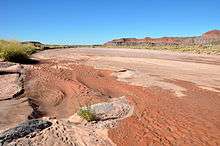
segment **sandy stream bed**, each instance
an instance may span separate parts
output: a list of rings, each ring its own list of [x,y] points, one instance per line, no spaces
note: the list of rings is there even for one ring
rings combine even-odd
[[[135,110],[128,117],[117,120],[116,124],[112,127],[98,129],[98,135],[102,131],[101,137],[97,136],[100,139],[105,139],[104,142],[87,141],[79,144],[98,145],[185,145],[220,145],[220,139],[220,66],[219,68],[220,61],[219,56],[203,55],[182,54],[167,52],[121,49],[98,49],[84,48],[80,49],[59,49],[42,51],[32,56],[41,60],[38,64],[30,65],[24,65],[25,75],[23,82],[24,86],[24,93],[15,99],[5,100],[0,101],[0,122],[1,130],[13,126],[27,119],[46,117],[53,117],[51,120],[56,124],[55,117],[63,126],[57,136],[50,133],[60,129],[53,126],[50,130],[43,131],[40,135],[50,135],[48,136],[29,138],[29,141],[36,145],[72,145],[77,144],[77,140],[69,137],[75,137],[79,127],[72,125],[72,131],[65,131],[66,134],[62,134],[62,128],[68,126],[68,119],[81,107],[98,103],[109,102],[123,96]],[[0,84],[5,94],[17,92],[16,84],[7,84],[8,88],[6,92],[6,86]],[[12,73],[1,75],[2,84],[6,78],[17,81],[17,74]],[[48,140],[44,143],[40,143],[41,139]],[[65,142],[65,135],[70,135]],[[28,141],[19,140],[24,143]],[[2,99],[6,97],[1,96]]]

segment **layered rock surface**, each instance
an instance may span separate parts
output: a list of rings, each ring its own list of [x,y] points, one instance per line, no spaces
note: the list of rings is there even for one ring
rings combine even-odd
[[[200,36],[188,37],[171,37],[153,38],[147,37],[142,39],[132,38],[127,38],[115,39],[104,44],[104,45],[111,46],[133,46],[138,45],[142,46],[145,45],[154,45],[158,46],[167,45],[203,45],[220,43],[220,30],[213,30],[205,33]]]

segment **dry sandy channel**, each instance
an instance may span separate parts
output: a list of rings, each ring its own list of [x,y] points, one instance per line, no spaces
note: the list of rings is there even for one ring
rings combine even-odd
[[[41,113],[30,116],[33,118],[44,116],[63,118],[71,116],[83,105],[88,105],[100,102],[108,102],[110,99],[125,96],[134,109],[132,116],[119,121],[116,127],[109,129],[108,135],[112,142],[117,145],[193,145],[220,145],[220,56],[210,55],[202,55],[186,53],[178,53],[166,51],[155,51],[134,49],[102,48],[73,48],[69,49],[61,49],[47,50],[34,54],[33,57],[43,61],[39,64],[26,66],[26,78],[24,83],[25,93],[25,98],[31,97],[35,104],[39,104]],[[24,101],[16,105],[23,108],[10,109],[14,116],[17,116],[15,110],[19,109],[23,113],[16,122],[20,122],[26,115],[30,115],[31,111]],[[5,114],[3,123],[7,123],[7,118]],[[11,116],[10,121],[15,120]],[[8,110],[7,115],[11,114]]]
[[[118,80],[124,81],[134,85],[138,85],[146,87],[150,87],[155,86],[170,90],[174,92],[179,96],[185,95],[181,92],[186,90],[182,87],[170,82],[171,81],[180,80],[189,82],[194,83],[199,87],[204,89],[211,90],[216,92],[220,92],[220,57],[212,55],[201,55],[186,53],[177,53],[165,51],[155,51],[147,50],[129,49],[107,48],[78,48],[74,49],[54,50],[49,50],[41,52],[33,56],[45,59],[52,59],[50,58],[65,60],[83,60],[81,63],[100,69],[104,69],[116,71],[113,75],[118,76]]]

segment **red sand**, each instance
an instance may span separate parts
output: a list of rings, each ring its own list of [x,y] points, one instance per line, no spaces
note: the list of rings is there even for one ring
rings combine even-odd
[[[122,96],[126,96],[131,104],[134,106],[134,112],[132,116],[120,121],[118,126],[108,131],[109,136],[116,145],[141,145],[206,145],[214,146],[220,145],[220,112],[219,75],[219,56],[207,56],[187,54],[181,54],[165,52],[124,49],[101,49],[83,48],[81,49],[71,49],[49,50],[43,51],[36,54],[42,61],[38,64],[25,66],[26,73],[26,77],[24,81],[25,96],[29,98],[18,98],[0,102],[1,106],[0,111],[6,115],[0,118],[0,125],[4,127],[5,124],[18,123],[28,118],[35,118],[44,116],[57,117],[58,119],[68,117],[74,114],[80,107],[99,102],[107,101],[111,98]],[[117,78],[112,76],[112,67],[116,74],[120,72],[123,76]],[[180,90],[183,96],[178,96],[175,94],[181,87],[185,90]],[[59,139],[51,137],[51,140],[60,143]],[[93,67],[104,68],[110,70],[102,70],[94,69]],[[134,85],[146,85],[150,85],[143,87]],[[46,58],[51,58],[50,60],[42,60]],[[60,61],[54,60],[53,58],[59,59]],[[133,85],[128,85],[128,83],[133,83]],[[68,135],[68,130],[64,136]],[[70,61],[63,61],[67,59]],[[91,65],[92,67],[86,65]]]
[[[169,91],[154,87],[150,88],[146,88],[128,85],[118,81],[110,75],[111,71],[97,70],[87,66],[79,65],[73,62],[64,61],[58,62],[48,61],[39,65],[35,65],[32,69],[28,70],[25,84],[26,92],[26,96],[32,97],[33,102],[39,106],[38,110],[42,115],[34,115],[37,116],[55,116],[58,118],[67,117],[75,113],[79,107],[98,102],[106,101],[110,98],[114,97],[118,97],[123,95],[127,96],[131,103],[135,108],[133,116],[123,120],[119,124],[119,126],[109,131],[110,138],[118,145],[202,145],[220,145],[220,129],[220,106],[220,95],[217,93],[202,89],[189,82],[179,81],[170,81],[187,89],[186,96],[182,97],[177,97]],[[29,86],[31,90],[28,89]]]

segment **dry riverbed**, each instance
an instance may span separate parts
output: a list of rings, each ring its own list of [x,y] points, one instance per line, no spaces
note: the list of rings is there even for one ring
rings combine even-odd
[[[130,49],[104,48],[76,48],[74,49],[58,49],[42,51],[33,55],[34,58],[40,60],[38,64],[26,65],[8,64],[1,62],[0,89],[1,93],[0,98],[0,126],[2,131],[30,119],[43,118],[51,122],[52,126],[41,132],[37,132],[31,136],[15,140],[9,143],[14,144],[53,145],[72,145],[76,144],[85,145],[152,145],[220,145],[220,60],[220,56],[210,55],[198,55],[186,53],[177,53],[165,51],[134,50]],[[103,106],[96,106],[104,112],[108,111],[111,113],[104,116],[111,117],[95,123],[88,123],[77,117],[75,113],[83,106],[97,105],[98,102]],[[41,143],[42,140],[46,142]]]

